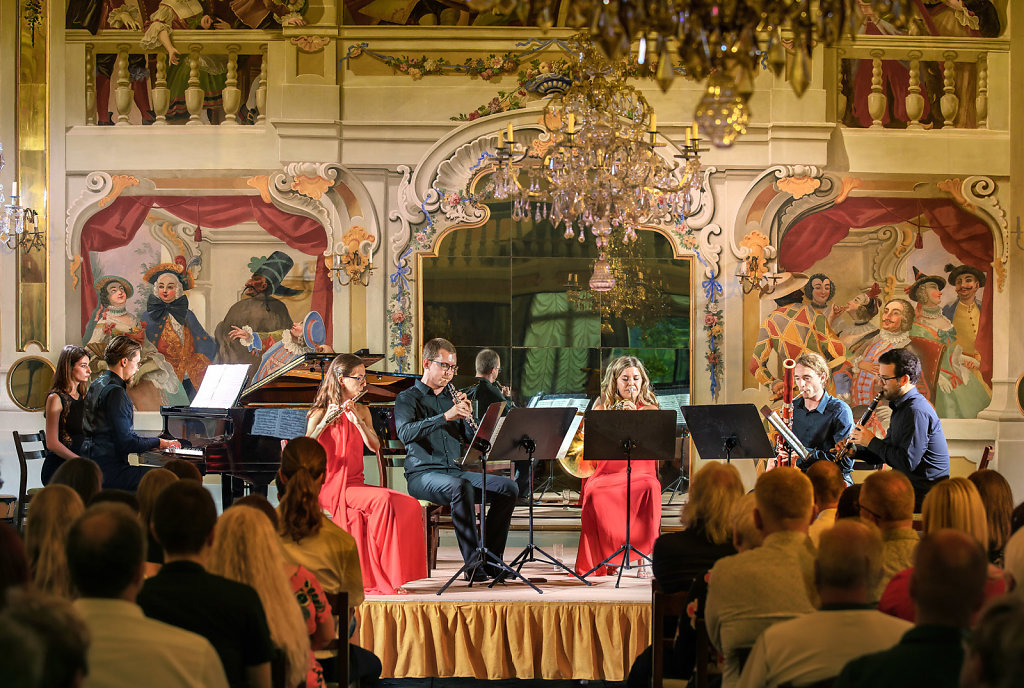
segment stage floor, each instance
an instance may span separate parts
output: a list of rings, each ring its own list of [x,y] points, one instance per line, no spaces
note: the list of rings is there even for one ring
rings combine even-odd
[[[369,596],[358,611],[360,619],[356,640],[361,646],[374,652],[383,661],[385,678],[421,677],[473,677],[481,679],[577,679],[623,681],[635,656],[650,644],[650,578],[639,577],[637,568],[623,573],[620,586],[615,588],[615,577],[592,577],[590,587],[549,563],[531,562],[522,571],[543,593],[539,594],[519,579],[491,587],[458,579],[441,595],[436,594],[462,564],[457,547],[443,545],[438,552],[438,567],[430,578],[406,584],[409,595]],[[561,545],[568,567],[575,560],[575,546]],[[507,551],[512,557],[520,551],[511,538]],[[554,556],[557,546],[538,543]]]

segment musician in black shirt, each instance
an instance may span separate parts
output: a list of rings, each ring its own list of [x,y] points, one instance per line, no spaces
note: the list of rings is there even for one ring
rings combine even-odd
[[[395,414],[398,437],[406,447],[405,473],[410,496],[440,504],[450,504],[457,540],[464,559],[468,562],[473,555],[479,540],[475,517],[475,505],[481,498],[482,474],[463,470],[459,462],[463,445],[471,441],[473,434],[467,420],[472,419],[472,408],[464,395],[457,393],[456,400],[447,390],[458,368],[454,344],[438,337],[425,343],[422,355],[423,375],[412,387],[400,393],[395,400]],[[515,481],[499,476],[487,475],[487,500],[490,505],[487,513],[484,545],[496,556],[502,557],[518,492]],[[476,570],[473,580],[483,580],[496,574],[488,567]]]
[[[490,349],[483,349],[477,354],[475,363],[477,383],[465,391],[468,398],[476,402],[476,416],[478,421],[486,412],[492,403],[505,402],[506,406],[503,415],[516,405],[511,396],[511,391],[509,387],[499,385],[497,381],[498,374],[501,370],[501,361],[498,353]],[[521,499],[525,497],[529,490],[529,460],[513,462],[516,472],[515,478]]]

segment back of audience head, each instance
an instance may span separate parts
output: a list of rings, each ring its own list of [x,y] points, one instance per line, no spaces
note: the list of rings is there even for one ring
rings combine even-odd
[[[1011,579],[1011,590],[1017,595],[1024,598],[1024,529],[1011,536],[1006,545],[1004,553],[1003,570]]]
[[[909,591],[916,608],[916,621],[918,625],[934,624],[966,628],[983,602],[988,570],[987,557],[980,543],[967,532],[947,528],[930,531],[921,538],[914,555],[914,565],[909,584]]]
[[[279,472],[279,527],[282,534],[297,542],[305,537],[319,533],[322,521],[319,500],[319,493],[326,468],[326,453],[320,442],[308,437],[297,437],[287,443],[282,452],[281,465]]]
[[[836,519],[853,518],[859,517],[860,510],[859,505],[859,496],[863,485],[859,483],[846,487],[840,497],[837,504]]]
[[[730,523],[733,535],[733,545],[738,552],[754,549],[762,544],[764,536],[762,532],[757,528],[754,517],[754,510],[756,506],[755,494],[751,492],[744,495],[735,502],[730,517]]]
[[[841,591],[857,597],[859,602],[867,602],[869,594],[881,579],[883,544],[880,532],[874,525],[857,519],[845,519],[836,522],[833,526],[821,533],[815,565],[815,580],[825,602],[827,591]]]
[[[157,496],[152,515],[152,527],[157,540],[164,549],[166,557],[198,555],[207,545],[212,545],[212,537],[217,518],[216,508],[212,496],[202,485],[190,480],[180,480],[170,484]]]
[[[184,459],[173,459],[164,463],[163,468],[173,473],[181,480],[194,480],[202,483],[203,478],[201,473],[195,465],[189,461]]]
[[[70,598],[72,592],[64,550],[68,532],[72,524],[84,511],[84,506],[77,492],[65,485],[49,485],[35,495],[29,505],[25,531],[25,544],[32,572],[34,585],[38,589],[61,597]]]
[[[81,457],[66,460],[60,465],[52,477],[49,484],[61,484],[69,486],[79,494],[84,505],[89,505],[94,497],[102,488],[102,473],[98,464],[90,459]]]
[[[742,480],[736,467],[726,463],[710,462],[695,473],[689,487],[689,501],[681,512],[681,519],[688,530],[703,529],[705,535],[710,542],[717,544],[729,543],[732,533],[730,522],[733,505],[744,493]]]
[[[865,480],[861,487],[859,502],[861,516],[873,522],[880,528],[904,527],[908,528],[912,525],[915,497],[912,485],[906,475],[899,471],[890,470],[872,472]]]
[[[88,504],[88,506],[104,503],[114,503],[124,505],[137,514],[139,513],[139,504],[137,496],[133,493],[126,490],[114,488],[101,489]]]
[[[939,482],[930,489],[922,505],[923,532],[927,533],[946,528],[956,529],[973,536],[984,546],[989,542],[986,512],[978,491],[970,481],[965,478],[956,477]]]
[[[80,685],[88,671],[87,654],[90,638],[86,625],[75,611],[70,601],[39,592],[23,593],[13,595],[0,618],[20,626],[26,634],[34,636],[39,642],[43,657],[42,669],[37,688],[70,688]]]
[[[788,467],[780,467],[762,474],[757,480],[754,492],[756,500],[755,522],[766,535],[776,531],[785,530],[807,531],[810,522],[813,505],[813,498],[811,482],[799,469]]]
[[[814,504],[820,510],[834,507],[837,503],[846,486],[840,467],[832,461],[816,461],[807,470],[806,474],[812,485]]]
[[[139,517],[147,533],[152,520],[152,515],[157,497],[167,486],[179,480],[178,476],[168,470],[161,468],[157,468],[146,473],[140,480],[136,494],[139,505]]]
[[[1024,524],[1024,501],[1015,507],[1011,515],[1011,534],[1016,533]]]
[[[1024,597],[1005,596],[990,603],[983,611],[977,624],[972,631],[966,652],[960,679],[961,688],[1014,688],[1020,685],[1021,678],[1024,674]]]
[[[278,526],[278,514],[267,498],[259,494],[251,494],[234,501],[232,506],[242,506],[257,509],[266,515],[272,524],[276,533]]]
[[[66,552],[72,581],[82,598],[134,599],[142,582],[143,563],[145,558],[145,541],[140,523],[135,513],[124,504],[103,503],[90,507],[72,526],[68,536]]]
[[[994,563],[1001,559],[1003,550],[1010,535],[1011,521],[1013,509],[1013,495],[1009,484],[999,472],[993,470],[986,469],[973,472],[968,478],[978,491],[986,513],[989,539],[986,544],[990,559]]]
[[[13,527],[4,522],[0,522],[0,611],[4,608],[9,591],[21,588],[26,588],[31,580],[28,560],[22,540]]]
[[[39,688],[43,674],[46,650],[41,639],[35,634],[21,624],[0,614],[0,665],[2,672],[4,688]]]

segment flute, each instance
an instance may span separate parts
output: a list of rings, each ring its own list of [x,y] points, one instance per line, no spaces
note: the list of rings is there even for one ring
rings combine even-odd
[[[447,390],[456,406],[459,402],[458,392],[450,381],[447,386]],[[478,430],[478,425],[471,415],[469,418],[465,419],[475,435]]]
[[[330,413],[325,415],[318,425],[309,436],[314,439],[317,439],[327,427],[345,413],[344,403]],[[353,405],[370,390],[368,386],[350,400]]]

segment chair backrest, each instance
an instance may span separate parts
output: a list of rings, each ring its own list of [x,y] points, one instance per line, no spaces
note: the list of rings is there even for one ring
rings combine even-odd
[[[23,521],[27,510],[27,467],[29,461],[46,459],[46,451],[45,432],[41,430],[35,433],[23,434],[13,430],[14,442],[19,460],[20,470],[20,480],[15,525],[18,531],[22,530]],[[32,445],[37,443],[39,448],[26,448],[26,445]]]
[[[994,445],[987,445],[984,449],[982,457],[979,463],[978,470],[982,470],[987,469],[994,455]]]
[[[349,648],[348,593],[343,591],[336,593],[329,593],[325,592],[325,596],[332,609],[332,615],[336,618],[337,636],[325,649],[336,653],[335,677],[325,677],[330,682],[334,682],[341,686],[347,686],[349,682]]]
[[[665,621],[667,617],[673,617],[680,618],[680,622],[686,622],[680,617],[685,617],[684,611],[686,604],[687,592],[664,593],[656,581],[652,581],[652,643],[651,668],[652,684],[653,688],[662,688],[664,676],[664,658],[666,650],[671,650],[675,638],[665,635]]]
[[[389,469],[403,466],[406,453],[404,445],[398,440],[396,424],[393,406],[373,406],[371,410],[374,421],[374,427],[380,441],[380,447],[376,453],[381,486],[386,488],[390,487]]]

